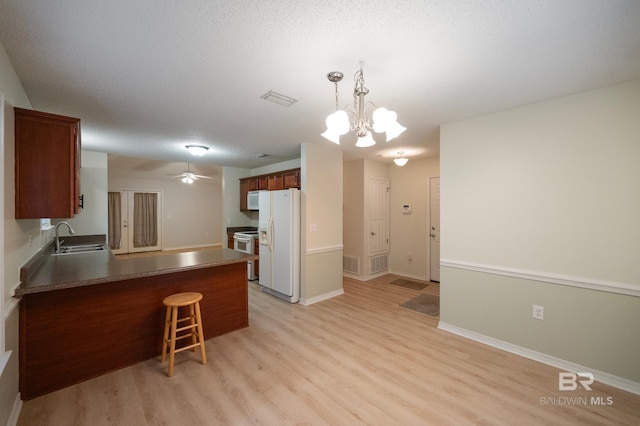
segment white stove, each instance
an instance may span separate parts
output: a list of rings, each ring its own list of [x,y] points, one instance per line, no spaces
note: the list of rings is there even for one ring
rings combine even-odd
[[[234,233],[234,250],[248,254],[256,254],[254,248],[255,246],[254,241],[258,236],[258,231],[243,231]],[[258,278],[255,272],[254,261],[250,260],[248,263],[248,280],[255,280]]]

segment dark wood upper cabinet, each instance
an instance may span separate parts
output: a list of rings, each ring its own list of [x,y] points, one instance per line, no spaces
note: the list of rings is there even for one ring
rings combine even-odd
[[[80,210],[80,119],[19,108],[15,108],[15,211],[16,219],[36,218],[71,218]]]
[[[300,169],[294,169],[283,172],[283,189],[296,188],[300,188]]]
[[[248,211],[247,200],[247,194],[249,191],[262,190],[279,190],[293,188],[300,188],[300,176],[301,168],[286,170],[262,175],[243,178],[240,179],[240,211]]]

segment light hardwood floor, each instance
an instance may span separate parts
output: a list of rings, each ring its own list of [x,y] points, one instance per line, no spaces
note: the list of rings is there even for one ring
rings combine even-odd
[[[397,305],[421,293],[439,294],[439,285],[434,283],[419,291],[387,284],[396,277],[389,275],[367,282],[344,279],[345,294],[310,306],[292,305],[261,292],[254,283],[249,283],[250,327],[206,341],[208,365],[200,365],[198,354],[189,351],[178,354],[173,378],[166,377],[167,364],[159,363],[159,357],[23,403],[18,425],[280,425],[297,424],[320,425],[463,425],[470,424],[499,425],[640,425],[640,396],[596,383],[591,391],[558,392],[559,370],[437,329],[438,318],[408,310]],[[612,405],[592,405],[592,398],[611,398]]]

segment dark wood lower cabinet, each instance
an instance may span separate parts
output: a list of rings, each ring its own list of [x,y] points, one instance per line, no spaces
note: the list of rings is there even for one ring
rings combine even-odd
[[[20,305],[20,390],[22,398],[27,400],[68,386],[160,355],[165,311],[162,301],[165,297],[178,292],[196,291],[202,293],[201,309],[205,340],[248,326],[247,263],[242,262],[226,265],[75,288],[23,295]]]

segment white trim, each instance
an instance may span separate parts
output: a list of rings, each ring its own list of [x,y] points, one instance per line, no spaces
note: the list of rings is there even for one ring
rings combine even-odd
[[[598,381],[604,384],[609,385],[628,392],[640,395],[640,383],[599,371],[571,362],[542,353],[497,339],[469,330],[457,327],[440,321],[437,328],[475,341],[493,347],[548,365],[570,372],[591,372]]]
[[[328,252],[339,251],[343,249],[343,245],[342,244],[338,244],[338,245],[327,246],[308,249],[306,251],[306,255],[312,255],[324,253]]]
[[[11,350],[10,350],[0,354],[0,376],[1,376],[6,366],[7,365],[12,352]]]
[[[20,297],[12,297],[11,299],[4,304],[3,321],[6,321],[11,314],[19,307],[20,299],[21,301]],[[15,292],[15,287],[14,290]]]
[[[301,298],[299,300],[299,304],[306,306],[308,306],[334,297],[339,296],[344,294],[344,289],[343,288],[336,290],[317,296],[313,297],[309,299]]]
[[[18,392],[14,401],[10,415],[7,421],[7,426],[16,426],[21,410],[23,403],[21,399],[21,394]]]
[[[347,277],[361,281],[365,282],[375,278],[381,277],[390,273],[389,271],[384,271],[373,274],[365,275],[357,275],[343,271],[343,277]]]
[[[5,219],[0,222],[0,241],[3,241],[0,245],[0,318],[4,318],[0,326],[0,355],[4,354],[5,348],[5,306],[5,276],[4,272],[6,267],[5,260]],[[0,174],[0,198],[0,212],[5,213],[5,181],[4,177],[5,161],[5,135],[6,131],[5,126],[5,111],[4,92],[0,91],[0,163],[2,171]],[[2,374],[3,366],[0,370],[0,374]]]
[[[636,297],[640,297],[640,286],[628,283],[616,282],[557,274],[524,270],[519,269],[496,266],[446,259],[441,259],[440,266],[506,276],[549,283],[594,290],[627,295]]]

